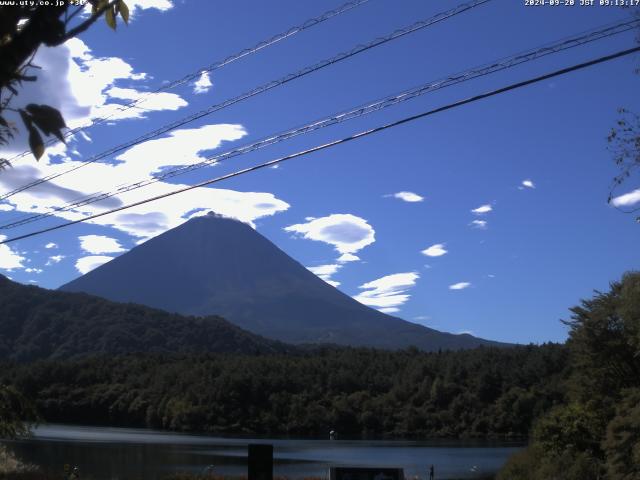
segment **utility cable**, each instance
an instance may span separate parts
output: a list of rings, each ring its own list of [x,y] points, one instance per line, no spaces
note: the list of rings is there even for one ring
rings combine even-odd
[[[510,91],[522,88],[536,83],[622,57],[640,51],[640,46],[601,57],[523,81],[519,82],[452,103],[367,130],[355,134],[266,162],[230,173],[159,195],[135,202],[83,218],[0,241],[0,245],[31,237],[60,229],[148,203],[216,183],[261,169],[269,167],[297,158],[387,130],[413,121]]]
[[[92,119],[90,123],[67,131],[63,135],[63,139],[97,125],[102,124],[121,112],[137,106],[147,98],[154,94],[169,90],[194,80],[204,73],[210,73],[234,62],[268,47],[337,16],[362,5],[370,0],[353,0],[313,18],[309,19],[302,23],[259,43],[252,47],[244,49],[229,56],[222,60],[203,67],[180,78],[163,85],[152,91],[146,92],[136,99],[118,108],[116,112],[108,116]],[[27,150],[9,159],[10,163],[31,153]],[[57,143],[57,138],[51,138],[44,144],[48,146]]]
[[[58,173],[54,173],[17,188],[0,196],[0,201],[9,198],[14,195],[28,189],[77,170],[102,159],[151,139],[218,111],[290,82],[374,48],[423,29],[488,2],[492,0],[473,0],[424,20],[419,21],[407,27],[397,30],[386,36],[377,38],[366,44],[361,44],[346,52],[340,53],[332,57],[275,80],[269,82],[235,97],[231,98],[169,124],[147,133],[131,141],[119,145],[92,157],[80,164]]]
[[[78,198],[49,212],[27,215],[11,222],[0,225],[0,230],[10,229],[97,202],[202,168],[287,140],[291,138],[362,116],[417,97],[433,91],[497,72],[555,53],[609,37],[632,29],[640,24],[640,18],[605,26],[576,35],[530,50],[452,75],[436,81],[429,82],[419,86],[356,108],[289,130],[225,152],[214,155],[200,162],[183,166],[158,174],[151,178],[128,184],[123,184],[110,191],[96,193]]]

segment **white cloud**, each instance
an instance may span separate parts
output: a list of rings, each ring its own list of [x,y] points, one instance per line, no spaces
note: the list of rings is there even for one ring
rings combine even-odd
[[[375,242],[375,230],[369,225],[365,219],[349,214],[333,214],[328,216],[314,219],[303,224],[297,224],[286,227],[285,231],[301,234],[303,238],[327,243],[334,246],[339,253],[343,254],[348,253],[352,254]]]
[[[418,272],[409,272],[405,273],[399,273],[385,276],[373,281],[364,284],[359,287],[364,292],[352,297],[361,303],[368,306],[383,310],[387,308],[387,314],[392,309],[398,310],[411,296],[406,291],[413,287],[419,277]]]
[[[29,267],[31,268],[26,268],[24,271],[27,273],[34,273],[39,274],[43,272],[43,270],[38,268],[33,268]]]
[[[485,204],[475,209],[471,210],[472,213],[480,215],[491,212],[493,209],[491,205],[489,204]]]
[[[7,204],[0,204],[0,211],[10,211],[14,210],[15,207],[11,205]]]
[[[133,101],[137,101],[136,106],[128,110],[118,112],[119,107],[105,106],[104,108],[112,111],[106,113],[108,116],[114,114],[114,118],[122,119],[125,118],[141,118],[144,111],[157,111],[166,110],[175,111],[189,104],[178,95],[173,93],[163,92],[152,93],[148,92],[143,92],[130,88],[112,87],[105,91],[106,95],[111,99],[118,99],[125,100],[127,104]]]
[[[9,270],[24,268],[23,262],[27,259],[22,256],[17,252],[11,249],[8,244],[0,245],[0,269]],[[0,241],[5,240],[7,237],[4,235],[0,235]]]
[[[97,57],[92,54],[90,49],[81,39],[73,38],[57,49],[67,49],[66,87],[70,92],[71,105],[82,112],[81,116],[65,114],[65,118],[71,127],[86,123],[87,118],[108,117],[112,120],[119,120],[127,118],[145,118],[145,113],[150,111],[175,110],[187,105],[186,101],[176,94],[166,92],[150,93],[132,88],[132,83],[147,79],[146,73],[136,73],[131,65],[119,57]],[[145,100],[133,108],[122,110],[122,105],[139,98],[143,95]],[[126,82],[128,87],[115,84]],[[113,102],[114,98],[125,102]]]
[[[399,312],[400,309],[396,307],[385,307],[387,308],[382,308],[378,309],[380,312],[389,314]]]
[[[169,10],[173,7],[173,0],[127,0],[126,3],[129,8],[130,14],[130,20],[131,22],[139,11],[150,9],[156,9],[162,12]],[[91,11],[91,7],[88,3],[83,14],[89,15]]]
[[[336,273],[342,266],[335,264],[329,264],[327,265],[322,265],[314,267],[307,267],[310,271],[320,277],[325,276],[330,276]]]
[[[155,9],[162,11],[168,10],[172,8],[173,4],[171,0],[127,0],[127,5],[132,13],[133,14],[136,10]]]
[[[125,251],[125,249],[121,245],[118,240],[110,237],[99,235],[87,235],[78,237],[82,251],[92,254],[117,253]]]
[[[487,227],[487,223],[489,223],[485,220],[479,220],[475,219],[477,220],[473,220],[469,225],[473,227],[473,228],[482,229],[486,229]]]
[[[611,204],[616,207],[629,207],[634,205],[640,202],[640,189],[637,189],[630,192],[616,197],[611,200]]]
[[[449,252],[445,249],[445,244],[435,244],[421,251],[422,255],[423,254],[430,257],[438,257],[444,255]]]
[[[120,58],[95,56],[83,41],[75,39],[60,47],[40,49],[35,62],[44,68],[36,73],[40,80],[26,84],[18,98],[28,102],[46,103],[61,109],[69,127],[84,125],[93,118],[119,111],[111,120],[147,116],[150,110],[172,110],[187,104],[180,96],[164,93],[145,95],[141,108],[132,108],[120,113],[121,105],[143,94],[144,87],[137,87],[148,77]],[[110,191],[123,184],[149,179],[155,173],[168,167],[197,163],[205,160],[210,151],[219,148],[223,143],[238,140],[247,134],[242,125],[219,124],[175,131],[163,137],[140,144],[120,154],[113,163],[99,162],[12,196],[9,202],[2,210],[11,208],[31,214],[46,213],[65,203],[92,194],[97,190]],[[180,224],[190,217],[212,210],[225,216],[236,218],[254,226],[254,221],[288,209],[290,205],[267,192],[244,192],[204,187],[91,221],[91,224],[111,227],[141,240],[146,240]],[[66,155],[84,140],[78,136],[68,141],[69,149],[62,142],[47,148],[47,153],[40,161],[17,165],[0,175],[0,194],[36,180],[81,165],[81,160]],[[161,181],[141,189],[119,195],[103,201],[55,214],[60,220],[77,220],[119,206],[155,196],[162,195],[188,185]],[[143,8],[169,9],[173,3],[166,0],[140,1],[129,5],[130,9]],[[26,149],[26,138],[12,145],[15,149],[7,155]],[[49,161],[55,155],[56,162]],[[190,213],[200,209],[202,213]]]
[[[19,210],[31,213],[47,213],[61,204],[91,194],[96,188],[96,179],[100,179],[100,187],[108,191],[120,184],[150,178],[152,173],[169,165],[195,163],[206,159],[201,153],[219,147],[222,142],[238,139],[247,134],[241,125],[208,125],[201,128],[175,131],[169,136],[141,144],[128,150],[118,157],[119,163],[115,165],[97,162],[88,167],[12,196],[10,200]],[[244,192],[203,187],[130,209],[119,214],[102,217],[90,223],[112,227],[138,238],[148,239],[180,224],[193,215],[189,212],[200,210],[202,215],[211,209],[222,215],[235,218],[253,225],[253,221],[288,209],[289,205],[272,194],[264,192]],[[65,212],[57,212],[56,216],[69,220],[75,220],[119,206],[154,196],[162,195],[188,185],[164,182],[157,182],[144,188],[119,195],[106,200]],[[42,163],[16,166],[0,175],[0,191],[7,191],[58,171],[61,166],[65,169],[79,165],[79,162],[69,160],[60,165],[49,165]]]
[[[118,57],[98,57],[93,55],[90,48],[79,38],[72,38],[63,45],[51,48],[41,46],[32,62],[42,68],[33,72],[39,79],[35,82],[25,82],[20,89],[20,93],[12,103],[13,108],[21,107],[29,103],[43,103],[59,109],[69,127],[74,128],[90,124],[92,120],[98,117],[109,117],[113,121],[129,118],[145,119],[150,111],[173,110],[186,106],[187,102],[175,93],[159,92],[145,95],[145,101],[138,106],[124,110],[122,106],[131,100],[145,94],[144,89],[138,90],[134,86],[148,77],[145,73],[136,73],[130,64]],[[61,155],[75,150],[74,144],[79,139],[70,139],[66,144],[60,143],[48,148],[40,163],[47,164],[50,157],[54,155]],[[8,156],[29,150],[24,129],[20,129],[18,134],[5,151]],[[17,121],[17,115],[12,117],[8,116],[8,120]]]
[[[47,249],[51,249],[58,248],[58,246],[57,244],[53,242],[50,242],[45,245],[46,250]]]
[[[208,157],[204,153],[218,148],[225,142],[239,140],[248,134],[242,125],[234,124],[213,124],[196,128],[175,130],[165,136],[136,145],[116,157],[119,164],[115,166],[110,166],[110,181],[115,185],[126,182],[141,176],[146,176],[168,166],[178,166],[201,162]]]
[[[449,288],[451,290],[460,290],[465,289],[471,286],[471,283],[467,282],[461,282],[450,285]]]
[[[528,179],[526,179],[521,182],[521,184],[522,186],[528,188],[534,189],[535,187],[535,186],[532,180]]]
[[[328,283],[335,287],[339,286],[341,284],[336,281],[331,279],[331,276],[335,274],[343,266],[338,264],[328,264],[314,267],[307,267],[308,271],[309,270],[323,280]]]
[[[87,256],[81,258],[77,260],[75,266],[78,271],[83,275],[96,268],[108,262],[113,259],[113,257],[105,256]]]
[[[415,202],[422,202],[425,198],[413,192],[406,191],[402,191],[389,195],[385,195],[388,197],[392,197],[403,201],[412,203]]]
[[[359,261],[360,259],[359,257],[350,253],[345,253],[338,257],[337,261],[340,263],[344,263],[356,261]]]
[[[207,93],[213,85],[210,79],[209,72],[203,71],[200,77],[194,84],[194,93],[197,94]]]
[[[65,258],[67,258],[63,255],[57,255],[53,256],[50,256],[45,265],[48,266],[59,263]]]

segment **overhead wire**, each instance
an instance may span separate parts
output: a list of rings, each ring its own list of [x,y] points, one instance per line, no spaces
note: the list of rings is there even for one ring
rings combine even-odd
[[[264,84],[237,96],[231,98],[156,129],[127,142],[118,145],[91,157],[80,164],[58,173],[54,173],[17,188],[0,196],[1,201],[21,192],[78,170],[97,161],[156,137],[228,107],[278,87],[322,69],[350,58],[356,55],[423,29],[455,16],[491,1],[492,0],[472,0],[440,13],[427,19],[421,20],[401,29],[396,30],[385,36],[377,38],[365,44],[360,44],[348,51],[343,52],[280,78]]]
[[[411,122],[487,98],[518,89],[553,78],[609,61],[640,51],[640,46],[638,46],[567,67],[545,74],[499,88],[461,100],[430,110],[398,120],[320,145],[224,175],[207,180],[169,192],[125,205],[86,217],[0,241],[0,245],[9,243],[57,230],[131,208],[206,186],[255,171],[282,163],[286,161],[301,157],[342,144],[359,139]]]
[[[603,26],[532,49],[448,76],[354,108],[259,140],[209,157],[203,161],[169,170],[153,177],[128,184],[123,184],[110,191],[97,193],[76,199],[49,212],[24,216],[20,219],[0,225],[0,230],[11,229],[98,202],[162,181],[200,169],[240,155],[246,154],[271,145],[336,124],[360,117],[440,89],[487,75],[556,53],[625,32],[640,25],[640,19],[633,19]]]
[[[318,16],[309,19],[299,25],[293,27],[268,39],[261,41],[252,47],[246,48],[228,56],[222,60],[214,62],[187,74],[180,78],[164,84],[152,91],[144,92],[141,96],[122,106],[115,112],[108,116],[92,119],[90,123],[68,130],[63,134],[63,138],[67,138],[73,135],[108,121],[121,112],[135,107],[139,104],[144,102],[147,98],[155,94],[172,89],[195,80],[204,73],[210,73],[245,57],[264,49],[301,32],[367,3],[370,0],[351,0],[334,9],[329,10]],[[30,154],[29,149],[7,160],[11,163]],[[48,146],[57,143],[57,138],[51,138],[44,144]]]

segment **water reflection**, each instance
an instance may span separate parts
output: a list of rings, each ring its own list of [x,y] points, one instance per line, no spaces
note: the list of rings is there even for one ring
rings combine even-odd
[[[247,444],[252,443],[270,443],[274,445],[274,474],[296,478],[311,476],[326,477],[328,465],[361,465],[403,467],[407,477],[419,476],[424,479],[429,465],[436,465],[437,478],[472,478],[497,471],[511,454],[521,448],[520,444],[483,441],[441,441],[340,440],[228,438],[178,434],[139,429],[129,429],[48,425],[37,427],[33,439],[11,443],[12,447],[21,460],[39,465],[49,471],[61,473],[64,463],[80,466],[83,479],[89,476],[97,480],[126,480],[140,478],[159,480],[169,473],[177,471],[201,472],[213,463],[216,473],[231,475],[246,475]]]

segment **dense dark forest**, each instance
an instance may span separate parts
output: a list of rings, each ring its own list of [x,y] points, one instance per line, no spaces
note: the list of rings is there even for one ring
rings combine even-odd
[[[0,363],[0,381],[14,385],[37,403],[38,410],[45,421],[161,428],[186,431],[312,435],[324,435],[332,428],[344,435],[429,436],[466,437],[478,436],[525,437],[534,419],[563,401],[562,384],[568,354],[563,346],[550,344],[505,349],[483,347],[469,351],[426,353],[413,349],[394,352],[369,349],[323,348],[305,353],[282,355],[132,355],[113,358],[100,357],[68,361],[44,361],[28,364]]]
[[[0,359],[9,359],[19,361],[30,361],[38,359],[71,358],[94,354],[122,354],[136,352],[174,353],[179,352],[225,352],[229,353],[286,352],[294,348],[287,345],[252,334],[219,317],[213,316],[200,318],[177,315],[140,305],[115,303],[88,294],[59,292],[18,284],[0,275]]]
[[[591,299],[583,300],[579,306],[573,308],[568,341],[570,373],[562,388],[567,394],[567,403],[555,407],[535,422],[530,447],[510,460],[499,476],[500,480],[546,480],[555,478],[569,480],[595,479],[628,480],[640,480],[640,272],[625,274],[622,281],[613,283],[609,292],[599,292]]]

